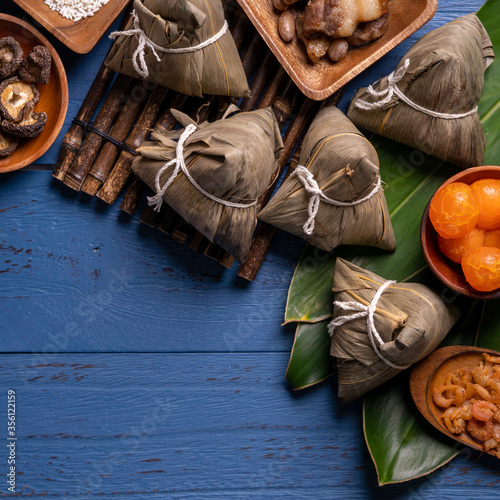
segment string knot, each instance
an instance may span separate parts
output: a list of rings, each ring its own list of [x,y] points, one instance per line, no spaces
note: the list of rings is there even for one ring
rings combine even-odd
[[[354,106],[363,110],[371,110],[381,108],[390,102],[395,95],[402,101],[414,109],[424,114],[437,118],[446,119],[450,120],[463,118],[471,115],[479,111],[477,106],[473,109],[467,112],[458,114],[442,113],[434,111],[419,105],[407,97],[399,88],[397,84],[405,76],[410,64],[410,59],[406,58],[402,66],[387,76],[387,88],[381,91],[376,91],[371,85],[367,87],[368,94],[373,97],[379,99],[373,102],[369,102],[358,98],[354,103]]]
[[[191,184],[202,194],[213,201],[222,205],[233,208],[248,208],[257,205],[257,199],[249,203],[237,203],[222,199],[208,192],[198,184],[189,172],[186,166],[184,158],[184,145],[187,139],[196,131],[197,127],[193,124],[189,124],[184,130],[178,140],[176,147],[176,156],[171,160],[162,166],[156,175],[155,182],[155,195],[148,197],[148,205],[153,207],[155,211],[160,211],[163,201],[163,196],[178,174],[182,171]],[[162,187],[160,183],[161,174],[173,165],[174,167],[172,173]]]
[[[313,174],[305,166],[298,165],[291,175],[296,176],[299,181],[303,184],[304,188],[311,196],[308,207],[308,219],[303,227],[305,235],[312,235],[315,227],[315,219],[317,215],[321,201],[335,206],[344,207],[349,207],[357,205],[368,200],[376,194],[381,187],[381,181],[380,176],[377,176],[377,181],[371,192],[366,196],[358,200],[348,202],[344,202],[332,199],[326,196],[321,189]],[[351,175],[353,171],[346,170],[347,175]]]
[[[224,35],[228,29],[228,24],[226,19],[221,30],[211,37],[197,45],[188,47],[174,48],[168,48],[157,44],[150,39],[143,30],[140,25],[140,21],[134,9],[132,13],[134,28],[129,30],[112,32],[109,37],[114,39],[120,36],[135,36],[137,40],[137,47],[133,54],[132,61],[134,69],[141,77],[146,78],[149,76],[149,70],[145,58],[145,51],[147,46],[158,62],[162,61],[157,52],[180,54],[194,52],[202,49],[214,43]]]
[[[180,169],[187,172],[184,159],[184,145],[189,136],[195,132],[197,127],[193,124],[189,124],[182,133],[177,143],[176,150],[176,157],[165,164],[158,172],[155,179],[155,189],[156,193],[153,197],[148,197],[148,202],[149,206],[153,206],[154,210],[158,212],[160,211],[163,201],[163,196],[167,190],[179,173]],[[175,165],[174,169],[171,175],[162,187],[160,184],[160,180],[162,173],[173,165]]]
[[[366,317],[367,319],[367,332],[370,343],[377,356],[389,366],[396,369],[402,370],[409,366],[404,366],[396,365],[382,355],[379,348],[385,344],[377,330],[374,321],[374,316],[377,308],[377,304],[383,292],[392,284],[396,283],[396,281],[387,281],[380,286],[369,305],[365,305],[358,302],[352,301],[343,302],[335,300],[333,305],[345,311],[353,311],[354,314],[339,316],[331,321],[328,326],[328,331],[331,337],[336,328],[350,321]]]

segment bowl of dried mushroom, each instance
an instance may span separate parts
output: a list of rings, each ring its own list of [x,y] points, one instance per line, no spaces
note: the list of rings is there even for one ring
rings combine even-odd
[[[16,170],[32,164],[46,152],[53,143],[63,126],[68,104],[68,87],[64,67],[55,49],[43,35],[27,22],[5,14],[0,15],[0,173]]]

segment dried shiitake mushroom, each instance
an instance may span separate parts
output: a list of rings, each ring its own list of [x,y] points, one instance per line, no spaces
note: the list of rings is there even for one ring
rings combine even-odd
[[[39,83],[44,84],[48,83],[50,76],[51,64],[52,58],[49,50],[45,46],[37,45],[31,50],[21,64],[19,75],[22,80],[31,83]]]
[[[12,77],[2,82],[0,86],[0,110],[4,119],[14,122],[17,122],[21,120],[23,116],[23,110],[28,103],[32,103],[33,107],[39,100],[39,92],[35,85],[23,81],[18,77]]]
[[[38,113],[34,112],[34,103],[30,102],[24,107],[23,116],[20,122],[15,123],[7,120],[3,120],[1,125],[4,132],[23,138],[33,138],[39,135],[44,128],[47,120],[47,114],[43,112]]]
[[[17,138],[4,133],[0,131],[0,157],[4,157],[10,155],[16,148],[18,144],[18,140]]]
[[[23,53],[21,46],[12,36],[8,36],[0,39],[0,79],[4,79],[13,75],[18,69],[22,61]]]

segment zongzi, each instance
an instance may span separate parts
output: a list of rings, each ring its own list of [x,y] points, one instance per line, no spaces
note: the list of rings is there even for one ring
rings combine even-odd
[[[335,107],[325,107],[317,115],[306,134],[300,156],[300,164],[283,183],[277,192],[258,215],[259,219],[298,236],[326,251],[331,250],[340,244],[375,246],[387,250],[395,250],[395,240],[386,201],[381,185],[377,152],[372,145],[356,128],[342,112]]]
[[[233,39],[228,27],[220,0],[134,0],[134,9],[132,18],[124,31],[111,33],[111,38],[117,38],[105,62],[111,70],[136,78],[141,78],[190,96],[200,96],[210,94],[241,97],[250,95],[247,80]]]
[[[403,143],[461,167],[466,168],[483,164],[486,143],[477,107],[484,86],[484,71],[494,58],[492,43],[485,29],[476,15],[472,13],[455,20],[423,36],[407,53],[400,62],[395,72],[369,87],[360,89],[353,98],[348,111],[349,118],[359,127]]]
[[[418,283],[397,283],[393,281],[388,281],[343,259],[337,258],[333,276],[334,310],[333,319],[329,326],[331,337],[331,355],[337,360],[338,374],[338,396],[344,401],[351,401],[393,377],[434,350],[445,337],[458,318],[458,309],[452,304],[445,304],[439,295],[426,286]]]
[[[271,183],[283,145],[279,128],[271,107],[250,112],[244,112],[210,123],[195,124],[186,114],[172,110],[175,117],[185,128],[173,132],[153,131],[151,139],[145,142],[138,150],[132,166],[133,171],[157,193],[149,199],[151,205],[159,209],[163,200],[212,242],[216,243],[241,262],[248,254],[256,224],[259,199]],[[238,108],[229,107],[229,113]]]

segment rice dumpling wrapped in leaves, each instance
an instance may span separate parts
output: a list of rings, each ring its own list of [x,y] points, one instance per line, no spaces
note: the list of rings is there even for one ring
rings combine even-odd
[[[353,98],[348,113],[349,118],[359,127],[403,143],[461,167],[466,168],[483,164],[486,143],[477,108],[483,89],[485,70],[494,58],[492,43],[482,24],[475,14],[471,13],[455,20],[423,36],[407,53],[400,62],[395,72],[367,88],[360,89]]]
[[[200,96],[210,94],[241,97],[250,95],[247,80],[235,44],[224,17],[221,0],[134,0],[134,10],[132,19],[124,31],[112,33],[112,38],[117,38],[104,63],[112,70],[136,78],[141,78],[191,96]]]
[[[439,295],[426,286],[418,283],[398,283],[388,280],[337,257],[333,276],[334,308],[333,319],[329,326],[331,337],[331,355],[337,360],[339,385],[338,389],[339,397],[344,401],[351,401],[393,377],[434,350],[442,341],[458,318],[458,308],[452,304],[445,304]]]
[[[300,237],[323,250],[330,251],[339,244],[375,246],[387,250],[395,250],[395,240],[386,201],[381,185],[378,157],[375,149],[342,112],[335,107],[325,107],[317,114],[305,137],[300,156],[300,163],[258,215],[259,219]]]
[[[212,242],[216,243],[241,262],[248,254],[256,225],[259,197],[269,188],[283,145],[279,128],[271,107],[250,112],[243,112],[211,123],[205,122],[197,126],[186,114],[173,110],[173,114],[185,128],[167,133],[157,129],[152,134],[151,140],[145,142],[138,150],[132,166],[133,171],[157,193],[148,200],[159,209],[163,200]]]

